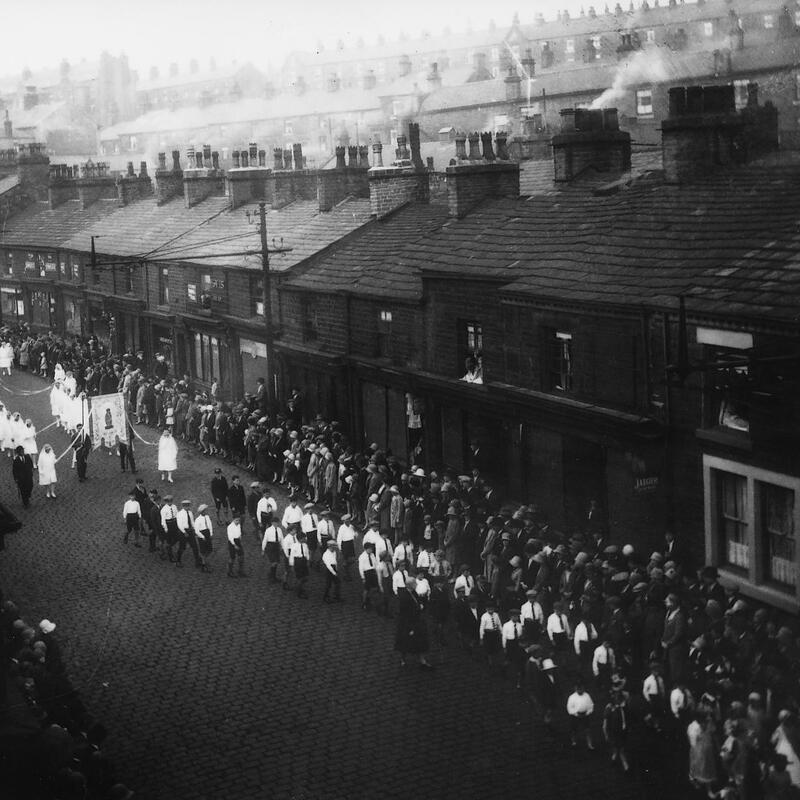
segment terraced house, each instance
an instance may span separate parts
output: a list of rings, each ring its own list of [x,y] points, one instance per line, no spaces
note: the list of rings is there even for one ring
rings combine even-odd
[[[343,422],[358,442],[374,442],[406,461],[482,472],[513,497],[533,498],[555,527],[569,530],[585,519],[592,500],[606,514],[613,536],[646,550],[660,543],[666,528],[677,530],[698,562],[714,563],[746,593],[788,609],[797,610],[800,467],[796,454],[799,341],[797,325],[797,243],[800,165],[777,149],[779,123],[774,107],[759,106],[754,88],[747,107],[737,112],[734,86],[673,87],[659,160],[634,152],[614,109],[564,109],[546,175],[540,162],[512,162],[504,135],[455,136],[451,165],[440,175],[423,167],[417,126],[399,140],[394,160],[376,143],[368,171],[364,152],[339,153],[337,168],[316,173],[285,167],[303,164],[297,153],[275,153],[271,170],[257,147],[224,176],[216,170],[213,152],[194,154],[192,170],[161,162],[153,197],[146,176],[49,176],[49,196],[11,212],[4,227],[3,320],[22,318],[40,329],[103,331],[115,346],[169,351],[174,372],[190,371],[201,383],[219,375],[235,397],[254,375],[248,364],[266,353],[259,255],[231,253],[252,248],[253,199],[269,200],[268,235],[277,237],[271,259],[273,364],[255,361],[261,374],[275,374],[281,399],[299,387],[308,417],[318,412]],[[77,188],[77,198],[58,200],[58,184]],[[21,176],[39,156],[21,153]]]

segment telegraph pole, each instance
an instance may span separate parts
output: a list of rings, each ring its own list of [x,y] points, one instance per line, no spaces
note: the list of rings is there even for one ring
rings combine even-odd
[[[276,374],[274,362],[271,298],[271,288],[266,223],[266,202],[260,201],[259,206],[260,234],[262,265],[262,297],[264,314],[266,358],[267,362],[267,393],[270,411],[274,411],[276,400]]]

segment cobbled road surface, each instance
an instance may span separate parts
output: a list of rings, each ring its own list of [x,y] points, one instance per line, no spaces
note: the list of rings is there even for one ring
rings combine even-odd
[[[106,749],[120,777],[143,800],[333,800],[526,798],[551,799],[683,797],[668,770],[645,767],[655,742],[633,742],[639,756],[634,776],[624,776],[603,753],[570,748],[563,719],[555,733],[546,731],[502,668],[491,668],[457,649],[451,631],[449,646],[433,650],[434,673],[400,667],[393,647],[393,622],[360,610],[358,582],[345,583],[343,604],[322,604],[323,579],[312,572],[307,600],[269,584],[256,535],[246,528],[246,578],[227,578],[225,526],[216,526],[212,573],[196,571],[188,551],[183,570],[123,541],[122,505],[135,478],[121,472],[117,458],[96,450],[89,459],[88,482],[80,484],[68,453],[58,464],[58,500],[48,500],[37,486],[30,510],[22,509],[6,463],[2,499],[25,521],[22,530],[8,537],[0,561],[0,584],[30,623],[46,617],[56,622],[70,676],[90,711],[111,730]],[[162,485],[156,467],[156,447],[136,442],[137,467],[148,488],[171,489],[177,505],[183,499],[211,503],[209,485],[216,461],[181,443],[174,486]],[[51,421],[48,392],[31,395],[16,394],[46,387],[43,379],[17,371],[0,385],[0,400],[33,420],[39,430]],[[48,440],[60,455],[70,442],[63,432],[54,427],[38,438],[39,449]],[[143,438],[156,441],[157,431],[137,425]],[[275,488],[282,509],[286,495]],[[249,485],[250,473],[241,472],[244,485]],[[223,464],[228,479],[235,470]]]

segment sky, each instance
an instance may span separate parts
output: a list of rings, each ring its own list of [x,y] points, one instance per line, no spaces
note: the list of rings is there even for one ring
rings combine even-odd
[[[18,76],[26,66],[33,70],[58,66],[64,57],[72,63],[95,60],[104,49],[113,55],[126,54],[133,69],[145,80],[153,64],[164,73],[171,61],[185,66],[193,57],[204,63],[212,54],[218,64],[250,61],[260,68],[278,68],[289,51],[313,49],[320,40],[330,50],[341,39],[354,45],[360,37],[367,43],[375,43],[380,34],[389,40],[397,38],[402,31],[412,37],[424,30],[439,35],[447,26],[454,32],[485,29],[492,18],[499,28],[509,26],[517,10],[523,23],[531,23],[537,12],[554,19],[558,10],[565,9],[577,14],[582,4],[580,0],[457,0],[376,0],[345,3],[334,0],[308,0],[296,4],[266,0],[128,0],[35,0],[0,0],[2,23],[5,34],[0,52],[0,76]],[[599,12],[605,3],[595,1]]]

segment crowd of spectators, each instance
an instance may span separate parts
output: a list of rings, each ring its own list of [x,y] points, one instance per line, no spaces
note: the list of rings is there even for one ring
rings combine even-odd
[[[126,800],[134,796],[133,792],[116,779],[114,766],[103,750],[108,731],[86,708],[79,693],[70,680],[56,624],[47,619],[31,625],[22,617],[16,603],[0,598],[0,650],[4,657],[4,666],[0,681],[0,784],[3,796],[48,800]]]
[[[299,392],[294,391],[284,409],[270,408],[263,380],[238,402],[219,402],[214,384],[208,392],[197,391],[189,375],[172,379],[162,358],[148,370],[140,353],[111,358],[93,339],[68,342],[47,336],[27,339],[29,362],[50,378],[57,362],[72,373],[87,394],[123,391],[134,423],[171,428],[176,436],[205,453],[250,471],[258,485],[279,483],[339,525],[377,531],[389,551],[389,570],[420,579],[427,618],[441,645],[454,633],[459,646],[491,665],[500,662],[547,726],[568,721],[571,745],[595,747],[595,734],[602,732],[609,756],[627,772],[631,767],[627,743],[632,731],[649,731],[681,754],[691,784],[700,796],[774,800],[799,796],[800,788],[800,651],[796,621],[741,597],[736,587],[722,584],[714,566],[694,562],[688,543],[668,531],[661,548],[649,554],[618,540],[597,503],[590,506],[579,530],[556,531],[536,504],[508,503],[477,469],[462,475],[405,464],[375,444],[361,450],[351,444],[340,424],[323,419],[303,420]],[[22,365],[20,337],[12,338]]]

